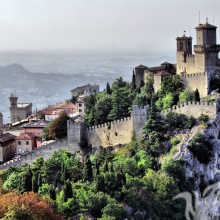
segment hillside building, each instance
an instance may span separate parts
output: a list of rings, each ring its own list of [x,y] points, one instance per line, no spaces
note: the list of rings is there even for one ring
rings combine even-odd
[[[35,135],[32,133],[26,132],[24,133],[23,133],[16,137],[15,141],[16,151],[17,155],[20,155],[33,150],[36,146]]]
[[[11,135],[13,134],[1,132],[0,135],[0,163],[3,163],[8,161],[14,157],[15,155],[15,137],[17,136]]]
[[[216,31],[217,27],[208,23],[208,21],[204,24],[199,24],[196,28],[196,45],[194,45],[194,55],[192,52],[192,37],[188,37],[184,35],[181,37],[177,37],[176,42],[177,40],[177,52],[176,56],[177,62],[176,69],[177,67],[177,74],[181,76],[184,82],[186,88],[188,88],[192,91],[198,89],[201,97],[207,96],[210,92],[210,79],[214,77],[219,70],[220,72],[220,61],[218,57],[218,54],[220,50],[220,45],[217,44],[217,40]]]
[[[164,71],[173,75],[176,73],[176,68],[175,64],[167,63],[169,62],[164,62],[159,66],[153,67],[149,67],[142,65],[142,64],[134,68],[135,80],[136,87],[138,88],[140,87],[142,83],[146,83],[148,81],[149,77],[153,77],[155,73],[156,74],[160,72]]]
[[[22,120],[25,119],[32,114],[32,103],[17,103],[18,97],[14,96],[16,95],[11,94],[10,99],[9,97],[10,103],[10,112],[11,122],[12,124]]]
[[[218,58],[218,54],[220,50],[220,45],[217,44],[217,37],[216,31],[217,27],[208,23],[208,19],[205,24],[199,24],[196,28],[196,45],[192,45],[192,36],[186,36],[184,31],[183,37],[176,37],[177,46],[176,59],[176,64],[171,64],[166,62],[161,64],[161,66],[148,68],[147,66],[142,65],[135,67],[134,71],[135,77],[136,86],[138,89],[141,85],[143,80],[145,84],[150,77],[154,79],[154,90],[157,91],[161,89],[161,83],[163,78],[177,74],[182,78],[185,88],[187,88],[192,92],[198,89],[200,97],[204,97],[208,95],[211,91],[210,84],[210,80],[220,74],[220,59]],[[192,53],[194,48],[194,54]]]

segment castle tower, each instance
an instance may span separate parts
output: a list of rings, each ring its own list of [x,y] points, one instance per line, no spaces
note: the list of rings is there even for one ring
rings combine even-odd
[[[10,109],[13,108],[17,108],[17,103],[18,97],[14,96],[13,93],[12,93],[9,99],[10,99]]]
[[[195,70],[198,72],[207,72],[210,77],[215,71],[215,68],[217,64],[218,58],[218,54],[220,50],[220,45],[217,45],[216,40],[216,31],[217,27],[212,25],[208,23],[208,19],[205,24],[200,24],[195,28],[196,30],[196,39],[197,43],[194,47],[195,57]]]
[[[3,124],[3,115],[0,111],[0,126],[4,125]]]
[[[176,53],[177,59],[177,74],[181,74],[182,72],[186,72],[187,64],[186,65],[187,60],[187,56],[192,56],[192,37],[189,37],[185,36],[185,31],[184,34],[182,37],[178,37],[176,38],[177,44],[177,55]]]

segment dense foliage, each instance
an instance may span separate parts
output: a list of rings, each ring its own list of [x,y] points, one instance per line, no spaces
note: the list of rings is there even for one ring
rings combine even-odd
[[[25,165],[18,168],[11,168],[0,174],[0,182],[4,195],[13,195],[22,198],[28,195],[33,197],[38,193],[40,198],[47,203],[48,211],[40,208],[30,213],[32,217],[20,217],[24,219],[35,219],[37,210],[45,214],[50,219],[53,201],[58,212],[66,219],[73,217],[77,219],[93,218],[103,220],[118,220],[126,218],[140,219],[171,220],[185,219],[184,214],[185,204],[180,200],[172,200],[178,193],[192,189],[191,184],[185,179],[184,168],[184,161],[180,160],[174,161],[173,156],[181,140],[175,135],[183,129],[191,129],[196,123],[196,119],[171,112],[162,117],[160,111],[177,104],[181,104],[190,101],[199,101],[200,97],[198,91],[192,92],[183,89],[183,84],[178,76],[163,79],[161,90],[154,94],[153,89],[153,79],[149,76],[147,83],[142,83],[141,88],[136,88],[135,81],[135,75],[133,74],[131,85],[119,77],[111,86],[107,83],[105,91],[93,94],[85,99],[87,108],[85,119],[88,126],[130,116],[132,104],[142,106],[149,104],[150,108],[148,116],[143,132],[144,136],[141,140],[132,139],[131,143],[125,146],[120,146],[116,150],[102,149],[98,152],[89,156],[82,154],[80,158],[75,154],[64,151],[56,151],[51,158],[46,160],[40,157],[31,165]],[[210,159],[211,146],[202,135],[196,135],[189,148],[201,163],[205,163]],[[52,122],[45,131],[45,137],[56,139],[66,136],[66,122],[68,118],[64,113],[58,118]],[[9,220],[14,214],[23,216],[27,215],[25,203],[19,207],[17,203],[2,210],[2,217]],[[208,120],[206,115],[201,115],[199,121],[206,124]],[[60,218],[55,213],[53,219]]]
[[[55,119],[51,122],[48,125],[44,130],[43,137],[46,140],[52,139],[54,140],[63,138],[67,136],[67,120],[69,120],[70,119],[68,115],[66,113],[62,112],[59,117]]]
[[[15,190],[19,193],[24,193],[33,191],[52,199],[55,203],[58,211],[64,216],[69,217],[79,215],[92,217],[102,219],[122,219],[129,216],[135,216],[139,219],[146,219],[148,215],[156,219],[174,219],[182,219],[183,215],[183,205],[177,201],[172,201],[173,197],[180,192],[180,188],[183,186],[184,178],[180,163],[171,161],[162,170],[154,170],[154,158],[146,152],[141,143],[137,141],[134,141],[125,147],[120,149],[115,153],[105,150],[90,157],[86,156],[82,162],[73,154],[63,151],[55,152],[51,158],[45,161],[39,157],[31,166],[27,165],[17,168],[11,168],[7,171],[3,186],[4,191],[11,190]],[[21,199],[26,195],[35,195],[35,193],[19,195]],[[52,209],[47,208],[48,213]],[[8,208],[7,212],[12,210]],[[140,209],[142,211],[137,214]],[[177,171],[174,170],[178,167]]]

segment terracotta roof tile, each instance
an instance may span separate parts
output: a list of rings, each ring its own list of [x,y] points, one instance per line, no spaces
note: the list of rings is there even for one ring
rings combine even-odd
[[[17,140],[23,139],[21,140],[25,139],[29,139],[27,140],[34,138],[35,137],[33,133],[28,132],[24,132],[26,133],[23,133],[16,137],[16,141]]]

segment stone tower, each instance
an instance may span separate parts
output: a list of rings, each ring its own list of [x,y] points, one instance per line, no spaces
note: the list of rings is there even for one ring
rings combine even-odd
[[[187,57],[191,57],[192,55],[192,37],[189,37],[185,36],[185,32],[184,35],[182,37],[178,37],[176,38],[177,44],[177,74],[180,74],[182,72],[186,72],[187,70],[187,68],[185,64],[187,61]]]
[[[3,124],[3,115],[0,111],[0,126],[4,125]]]
[[[218,54],[220,50],[220,45],[217,45],[216,40],[216,29],[217,27],[210,24],[209,24],[207,20],[205,24],[200,24],[195,28],[196,30],[196,39],[197,43],[194,47],[195,57],[195,68],[197,72],[207,72],[209,76],[213,76],[212,75],[215,71],[215,69],[217,65],[218,58]]]
[[[9,99],[10,99],[10,111],[11,109],[12,108],[17,108],[17,103],[18,97],[14,96],[13,93],[12,93]]]

